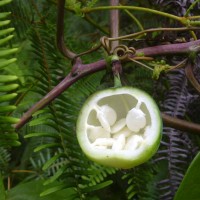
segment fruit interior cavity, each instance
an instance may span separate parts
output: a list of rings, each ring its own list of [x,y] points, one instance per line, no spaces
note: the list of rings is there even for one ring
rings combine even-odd
[[[116,95],[105,97],[97,102],[93,107],[89,115],[87,123],[87,135],[89,140],[91,144],[94,148],[102,149],[108,149],[116,151],[132,151],[139,148],[144,145],[146,140],[148,136],[148,132],[151,126],[151,118],[145,103],[140,101],[134,97],[128,94],[123,94],[119,95]]]

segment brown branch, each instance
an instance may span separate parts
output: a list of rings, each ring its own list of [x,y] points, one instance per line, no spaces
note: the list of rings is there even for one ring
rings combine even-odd
[[[195,77],[193,71],[191,62],[193,62],[189,60],[185,68],[185,73],[187,78],[195,89],[196,89],[196,91],[200,93],[200,84],[196,78]]]
[[[163,113],[161,115],[165,126],[171,127],[176,129],[192,133],[200,134],[200,125],[195,123],[189,122],[185,120],[180,119],[173,117],[170,116]]]
[[[160,55],[175,54],[188,54],[192,52],[193,52],[194,47],[200,46],[200,39],[194,41],[183,43],[173,44],[161,45],[157,46],[149,47],[142,49],[137,50],[136,54],[134,55],[136,56],[140,55],[145,56],[156,56]],[[200,51],[200,49],[197,49],[197,51]]]
[[[81,78],[87,75],[94,73],[98,71],[103,70],[106,68],[106,62],[105,60],[101,60],[90,64],[82,64],[80,58],[77,58],[71,72],[69,73],[67,77],[54,88],[44,97],[25,113],[15,127],[17,129],[21,128],[25,123],[30,120],[33,114],[37,111],[43,108],[47,105],[73,84],[74,83]],[[157,54],[159,55],[174,54],[181,53],[179,52],[180,50],[182,54],[183,53],[191,52],[191,45],[200,45],[200,40],[195,41],[182,44],[178,44],[162,45],[154,47],[150,47],[142,49],[136,50],[136,54],[140,54],[137,52],[145,52],[145,55],[152,56],[156,56],[155,51],[159,53]],[[150,51],[150,49],[153,49],[154,51]],[[182,48],[179,47],[181,46]]]
[[[117,10],[111,10],[110,13],[110,37],[112,38],[119,37],[119,10],[115,9]],[[112,63],[112,69],[115,82],[114,84],[116,87],[119,83],[115,80],[121,80],[119,79],[121,72],[122,74],[122,66],[120,60],[113,60]],[[117,41],[111,41],[111,48],[110,46],[111,52],[119,45],[119,40],[115,40]],[[119,4],[119,0],[110,0],[110,5],[113,6],[118,6]],[[121,86],[121,83],[120,84]]]
[[[111,38],[114,38],[119,36],[119,10],[115,9],[117,10],[111,10],[110,13],[110,34]],[[113,6],[118,6],[119,4],[119,0],[110,0],[110,5]],[[112,41],[111,46],[111,50],[113,50],[117,45],[118,47],[119,42],[118,40],[116,41]]]
[[[81,58],[77,58],[71,72],[54,88],[45,96],[28,110],[22,117],[18,123],[15,126],[16,129],[19,129],[32,118],[32,115],[37,111],[43,108],[47,105],[62,93],[74,83],[78,80],[85,76],[96,72],[101,70],[105,69],[106,65],[106,62],[103,60],[98,61],[94,63],[88,64],[83,65],[80,59]]]
[[[76,57],[76,54],[68,49],[65,45],[64,38],[64,20],[65,4],[65,0],[58,0],[58,8],[57,25],[57,46],[61,53],[66,57],[72,60]]]

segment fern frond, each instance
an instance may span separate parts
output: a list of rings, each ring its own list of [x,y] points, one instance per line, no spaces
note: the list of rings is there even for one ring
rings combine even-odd
[[[9,150],[5,148],[1,147],[0,150],[0,173],[5,172],[7,171],[11,157]]]
[[[39,114],[34,116],[34,120],[29,123],[33,127],[40,127],[40,132],[32,132],[25,137],[31,138],[31,136],[40,138],[41,146],[36,147],[36,151],[41,150],[47,148],[52,150],[51,158],[43,165],[42,170],[51,170],[55,165],[60,166],[52,175],[50,179],[45,182],[45,184],[53,183],[51,182],[58,180],[63,183],[63,187],[57,187],[61,189],[66,185],[64,181],[64,177],[70,177],[72,183],[67,187],[76,187],[78,192],[84,196],[85,196],[87,192],[105,187],[112,183],[112,181],[106,181],[108,175],[115,173],[115,169],[103,167],[96,164],[91,163],[82,153],[78,144],[74,130],[75,130],[76,119],[78,115],[80,108],[81,103],[90,93],[95,91],[97,86],[98,86],[102,76],[102,72],[88,77],[78,82],[71,88],[57,99],[55,101],[52,105],[50,105],[47,112],[45,111],[39,112]],[[49,127],[49,132],[45,131],[45,130],[44,125]],[[44,131],[41,131],[42,128]],[[77,183],[77,179],[79,180]]]
[[[33,9],[31,9],[31,5],[30,1],[25,2],[20,0],[14,0],[9,4],[5,6],[4,11],[9,12],[11,13],[10,17],[12,26],[15,27],[16,38],[14,38],[14,42],[15,40],[17,41],[21,40],[22,41],[26,36],[28,29],[29,31],[31,27],[33,22],[31,18],[32,15],[33,17]]]
[[[87,7],[93,7],[97,4],[99,0],[91,0],[87,1],[87,5],[86,3]]]
[[[157,195],[156,190],[156,185],[154,184],[157,167],[155,164],[150,161],[148,162],[143,164],[123,173],[122,178],[122,180],[125,186],[123,187],[127,196],[127,199],[131,199],[156,200]]]
[[[195,155],[197,150],[196,146],[187,133],[185,133],[168,127],[163,129],[163,140],[157,155],[159,156],[155,160],[155,162],[162,162],[166,163],[166,175],[157,183],[159,194],[159,199],[167,200],[168,199],[172,199],[179,186],[182,179],[189,164]],[[163,104],[163,110],[170,115],[181,118],[184,118],[187,109],[189,104],[192,97],[188,90],[187,80],[184,73],[183,69],[175,71],[169,75],[168,74],[168,78],[170,85],[170,89]]]
[[[6,70],[9,65],[14,62],[16,61],[16,59],[11,57],[11,55],[17,51],[17,48],[11,48],[7,47],[8,42],[12,39],[13,35],[7,35],[12,33],[14,29],[12,28],[7,28],[10,22],[10,20],[6,20],[5,18],[7,18],[10,14],[10,12],[1,12],[0,17],[0,25],[2,29],[0,32],[0,38],[1,36],[0,43],[0,62],[1,60],[0,69],[1,71],[0,80],[0,128],[1,132],[0,137],[0,146],[3,147],[17,146],[21,144],[19,143],[18,138],[18,134],[17,134],[12,126],[13,124],[17,123],[19,119],[15,117],[10,115],[16,108],[16,106],[11,104],[11,100],[17,96],[16,91],[19,86],[20,85],[16,82],[18,81],[18,77],[17,76],[8,74],[7,70]],[[0,2],[0,6],[2,7],[11,2],[12,1],[5,1],[5,0]]]

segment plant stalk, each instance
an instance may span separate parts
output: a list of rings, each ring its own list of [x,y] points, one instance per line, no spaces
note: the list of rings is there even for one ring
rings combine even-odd
[[[54,88],[44,97],[25,113],[20,120],[15,126],[16,129],[19,129],[31,119],[33,114],[37,111],[43,108],[56,98],[74,83],[83,77],[90,74],[106,69],[107,62],[104,60],[97,61],[93,63],[87,64],[82,64],[80,58],[77,58],[74,65],[73,66],[72,71]],[[177,44],[161,45],[153,47],[149,47],[142,49],[140,49],[136,50],[136,55],[143,54],[145,54],[145,56],[154,56],[161,55],[174,54],[172,55],[179,54],[184,54],[191,53],[192,49],[195,49],[190,47],[195,46],[199,46],[200,44],[200,40],[196,40],[196,41],[189,42],[182,44]],[[196,48],[198,50],[200,50],[199,48]]]
[[[58,0],[58,8],[57,25],[57,36],[56,34],[57,40],[57,46],[61,53],[66,57],[72,60],[73,59],[76,57],[76,54],[68,49],[65,45],[64,36],[64,20],[65,4],[65,0]]]
[[[143,11],[146,12],[156,14],[161,16],[170,18],[178,21],[183,22],[183,18],[175,15],[171,14],[156,10],[148,8],[133,6],[99,6],[101,7],[87,8],[82,9],[83,14],[84,13],[88,13],[97,11],[106,10],[111,10],[115,9],[124,10],[122,9],[131,10]]]
[[[194,41],[183,43],[173,44],[161,45],[157,46],[149,47],[142,49],[140,49],[136,50],[136,52],[135,56],[140,56],[138,55],[147,56],[153,56],[174,54],[188,54],[192,53],[194,48],[200,46],[200,39]],[[200,49],[197,48],[198,52]]]
[[[179,119],[175,117],[172,117],[163,113],[161,115],[165,126],[166,126],[180,130],[192,133],[199,134],[200,134],[200,125],[195,123],[189,122],[185,120]]]
[[[119,35],[119,10],[115,9],[113,10],[111,10],[110,15],[110,37],[113,38],[118,37]],[[116,41],[112,41],[111,44],[111,50],[112,50],[119,45],[119,41],[117,39]],[[118,6],[119,2],[119,0],[110,0],[110,5],[113,6]]]

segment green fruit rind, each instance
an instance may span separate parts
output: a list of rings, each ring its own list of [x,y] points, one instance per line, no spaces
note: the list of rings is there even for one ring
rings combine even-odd
[[[100,164],[113,167],[126,169],[134,167],[143,163],[147,161],[155,154],[159,147],[161,139],[162,125],[162,121],[159,109],[154,101],[150,95],[143,91],[139,89],[131,87],[123,87],[119,88],[114,88],[96,92],[87,99],[82,108],[80,112],[78,117],[76,129],[78,141],[81,148],[88,158]],[[86,129],[87,123],[87,119],[92,108],[101,98],[117,95],[121,94],[128,94],[136,98],[145,103],[152,120],[151,119],[151,124],[150,133],[151,139],[145,140],[145,145],[134,151],[114,151],[110,149],[103,149],[105,150],[96,149],[92,146],[87,136]],[[115,100],[118,101],[118,99]]]

